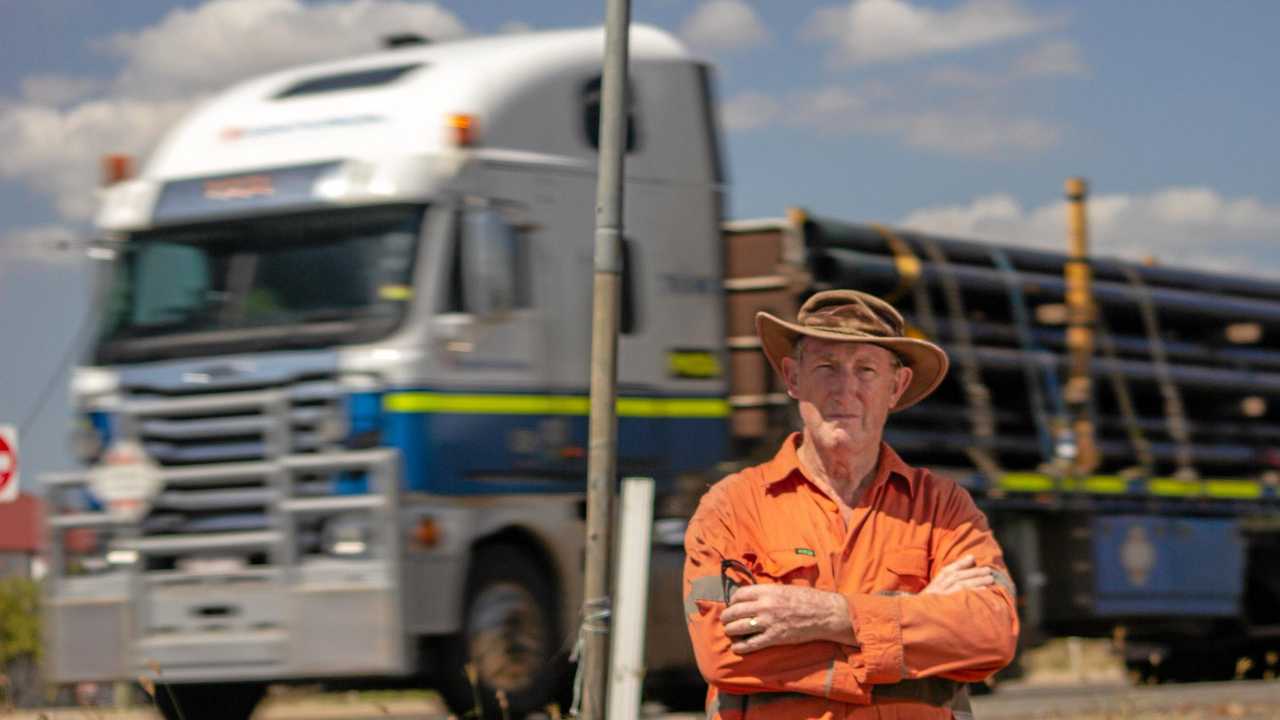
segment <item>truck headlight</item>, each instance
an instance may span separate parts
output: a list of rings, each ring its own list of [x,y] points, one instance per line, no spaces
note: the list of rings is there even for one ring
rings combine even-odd
[[[325,523],[322,534],[322,547],[325,553],[336,557],[361,558],[369,556],[373,539],[371,520],[365,513],[337,515]]]
[[[114,549],[110,547],[111,533],[87,528],[70,528],[63,533],[66,575],[71,576],[97,575],[122,568],[134,564],[138,559],[138,553],[132,550]]]
[[[119,389],[119,378],[117,373],[102,368],[92,367],[81,367],[73,370],[71,383],[73,396],[82,403],[91,404],[96,404],[115,395]]]

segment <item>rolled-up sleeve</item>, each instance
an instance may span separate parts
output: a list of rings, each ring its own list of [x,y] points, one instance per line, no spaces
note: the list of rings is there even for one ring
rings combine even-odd
[[[931,578],[943,567],[967,555],[973,555],[976,565],[992,568],[997,582],[989,586],[946,594],[896,595],[855,595],[849,599],[851,618],[867,670],[867,681],[876,684],[894,683],[901,680],[936,676],[967,682],[980,681],[1007,665],[1015,654],[1019,627],[1013,586],[999,546],[982,514],[964,489],[948,481],[933,521]]]
[[[720,617],[726,605],[720,574],[721,559],[734,556],[733,530],[728,508],[714,489],[703,498],[685,535],[684,604],[688,628],[699,669],[706,681],[722,692],[741,694],[772,692],[791,692],[850,703],[867,704],[870,700],[865,668],[859,657],[850,657],[846,647],[834,642],[819,641],[770,647],[742,656],[731,651],[732,640],[725,634]]]

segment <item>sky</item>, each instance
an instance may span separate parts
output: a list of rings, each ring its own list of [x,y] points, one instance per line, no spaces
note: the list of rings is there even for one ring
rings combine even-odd
[[[791,206],[850,221],[875,221],[1005,243],[1061,249],[1065,246],[1063,181],[1078,174],[1090,182],[1089,216],[1095,253],[1275,278],[1280,283],[1280,144],[1274,136],[1280,96],[1275,90],[1280,4],[1269,0],[1150,2],[1035,0],[633,0],[633,20],[665,28],[713,64],[729,174],[728,215],[735,218],[777,217]],[[93,285],[81,245],[91,234],[99,160],[108,151],[144,157],[166,128],[201,99],[236,81],[267,70],[374,50],[383,34],[412,31],[435,39],[600,24],[605,0],[459,0],[424,2],[405,0],[0,0],[0,423],[20,425],[25,487],[43,470],[66,467],[69,426],[66,372],[93,329],[85,323]]]

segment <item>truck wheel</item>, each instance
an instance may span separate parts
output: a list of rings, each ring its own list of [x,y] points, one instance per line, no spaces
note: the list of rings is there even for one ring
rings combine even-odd
[[[504,717],[497,696],[499,690],[505,694],[510,716],[517,718],[557,701],[567,711],[570,670],[557,615],[552,584],[529,553],[514,545],[496,545],[480,549],[473,557],[467,583],[467,599],[463,631],[444,642],[439,686],[451,711],[461,717],[478,706],[483,717]],[[467,674],[468,665],[474,670],[475,686]]]
[[[157,708],[165,720],[248,720],[265,692],[265,686],[257,683],[220,683],[216,684],[157,684],[155,688],[155,700]]]

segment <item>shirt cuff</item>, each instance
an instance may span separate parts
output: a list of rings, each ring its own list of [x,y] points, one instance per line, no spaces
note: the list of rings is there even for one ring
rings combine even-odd
[[[901,629],[901,597],[859,594],[849,598],[850,618],[865,666],[867,684],[886,684],[900,682],[905,674],[904,652]]]

